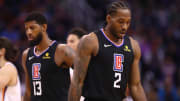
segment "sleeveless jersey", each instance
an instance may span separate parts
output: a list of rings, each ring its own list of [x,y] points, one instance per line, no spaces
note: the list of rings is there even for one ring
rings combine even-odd
[[[129,37],[126,34],[123,39],[121,45],[118,46],[112,43],[112,42],[105,34],[102,28],[100,31],[95,32],[96,35],[98,39],[99,46],[99,50],[97,55],[96,56],[92,56],[89,64],[87,74],[84,82],[83,91],[83,96],[85,97],[85,101],[122,101],[122,100],[125,96],[125,92],[127,85],[129,74],[133,60],[134,56]]]
[[[19,77],[17,77],[17,81],[16,85],[10,86],[6,86],[5,88],[1,89],[0,90],[0,101],[21,101],[21,89]],[[8,62],[4,65],[12,65],[12,67],[16,68],[15,65],[14,65],[10,62]]]
[[[35,47],[31,48],[30,49],[27,56],[26,65],[28,71],[29,79],[30,77],[31,93],[31,101],[67,101],[68,92],[70,81],[69,69],[62,68],[57,66],[55,62],[54,57],[57,45],[58,45],[58,43],[54,41],[46,50],[39,55],[36,55],[35,52]]]

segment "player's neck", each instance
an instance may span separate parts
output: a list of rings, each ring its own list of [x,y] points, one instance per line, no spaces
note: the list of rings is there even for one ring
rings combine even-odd
[[[43,52],[43,51],[49,47],[52,42],[52,40],[50,40],[48,36],[44,36],[42,40],[39,45],[36,45],[36,52],[39,53]]]
[[[104,29],[104,33],[113,43],[118,45],[122,43],[123,39],[124,38],[118,38],[111,34],[110,30],[108,29],[110,28],[105,27]]]
[[[7,61],[3,58],[5,57],[0,57],[0,68],[2,68],[5,64]]]

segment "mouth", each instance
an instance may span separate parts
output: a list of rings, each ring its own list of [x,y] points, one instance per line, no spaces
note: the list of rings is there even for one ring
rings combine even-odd
[[[122,34],[126,34],[126,30],[124,29],[123,29],[119,32]]]
[[[118,37],[122,37],[121,38],[125,36],[125,33],[122,33],[122,32],[118,34],[120,36]]]
[[[125,32],[121,32],[117,34],[120,36],[125,35]]]
[[[29,41],[32,41],[33,39],[33,37],[31,36],[29,36],[27,37]]]
[[[120,34],[126,34],[126,31],[121,31]]]

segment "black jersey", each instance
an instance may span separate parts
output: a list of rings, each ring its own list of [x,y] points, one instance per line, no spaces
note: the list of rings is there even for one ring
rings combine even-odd
[[[54,60],[55,51],[58,44],[54,41],[43,53],[38,56],[35,53],[35,48],[30,48],[30,49],[27,56],[26,66],[28,71],[29,79],[30,77],[31,93],[31,101],[67,101],[68,92],[70,81],[69,69],[65,69],[57,66]]]
[[[83,91],[83,96],[86,98],[85,101],[122,101],[122,100],[125,96],[125,92],[127,85],[129,74],[133,60],[134,54],[133,56],[133,51],[131,45],[130,40],[128,36],[124,36],[122,43],[118,46],[112,43],[107,37],[104,33],[103,29],[99,30],[101,31],[94,32],[97,36],[99,44],[99,50],[97,56],[92,56],[89,64],[87,74],[84,82]]]

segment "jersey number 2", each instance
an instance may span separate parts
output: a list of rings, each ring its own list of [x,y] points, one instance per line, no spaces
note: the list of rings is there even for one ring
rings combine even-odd
[[[120,84],[119,84],[121,80],[121,73],[115,73],[115,78],[117,78],[114,82],[114,88],[120,88]]]
[[[114,82],[114,88],[120,88],[121,74],[120,72],[123,72],[123,68],[124,56],[123,54],[114,54],[114,64],[113,69],[115,72],[115,78],[116,80]]]

